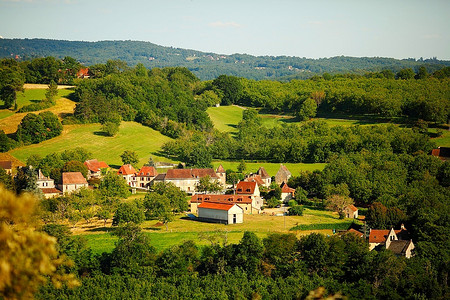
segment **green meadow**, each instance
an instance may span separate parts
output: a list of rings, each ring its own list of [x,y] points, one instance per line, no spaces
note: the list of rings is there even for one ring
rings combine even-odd
[[[131,150],[136,152],[140,160],[138,164],[140,166],[147,162],[151,155],[155,161],[169,161],[159,153],[162,145],[171,139],[159,132],[135,122],[122,122],[120,128],[119,133],[113,137],[106,137],[100,130],[101,124],[65,125],[62,135],[35,145],[31,145],[12,150],[10,154],[23,162],[32,154],[43,156],[53,152],[60,152],[67,149],[73,149],[77,147],[81,147],[85,148],[91,152],[94,158],[107,162],[108,164],[118,166],[122,164],[120,157],[124,150]]]
[[[327,163],[283,163],[294,176],[298,175],[302,171],[306,171],[323,170]],[[280,163],[256,162],[246,162],[246,171],[247,173],[251,172],[255,173],[260,167],[264,167],[270,176],[274,176],[278,171],[280,167]],[[221,163],[225,170],[229,169],[233,170],[237,170],[237,168],[241,161],[213,161],[213,165],[215,170]]]
[[[150,239],[153,246],[159,251],[178,245],[185,241],[190,240],[194,241],[199,246],[211,244],[209,240],[204,238],[216,234],[221,237],[217,240],[222,243],[224,238],[226,238],[227,243],[238,243],[245,231],[250,231],[255,232],[261,239],[272,233],[293,233],[298,236],[308,234],[313,231],[328,234],[332,234],[332,229],[342,229],[347,228],[351,224],[352,220],[348,219],[341,220],[336,213],[306,208],[305,207],[303,216],[278,216],[268,212],[258,215],[244,215],[244,223],[228,225],[195,221],[179,215],[173,222],[169,223],[167,232],[164,226],[157,225],[157,221],[145,221],[141,226]],[[108,227],[109,232],[95,233],[86,232],[80,235],[87,239],[88,244],[94,253],[111,252],[118,238],[110,233],[115,229]],[[305,226],[314,227],[314,228],[303,230],[295,230],[296,226],[300,227]]]
[[[39,102],[45,98],[46,89],[25,89],[24,92],[19,92],[17,95],[17,104],[19,110],[22,107],[30,104]],[[0,109],[0,119],[5,118],[14,114],[14,111],[7,109]],[[62,97],[66,97],[74,91],[70,89],[58,89],[58,98]]]
[[[207,109],[207,111],[216,129],[225,132],[237,132],[237,124],[242,120],[242,112],[246,107],[234,106],[229,106],[211,107]],[[342,126],[365,125],[370,125],[384,123],[388,123],[391,121],[384,119],[380,119],[373,116],[353,116],[338,118],[334,117],[331,115],[324,115],[313,119],[316,120],[323,120],[330,126]],[[294,116],[260,113],[260,116],[262,121],[262,125],[271,128],[281,124],[294,123],[301,123]]]

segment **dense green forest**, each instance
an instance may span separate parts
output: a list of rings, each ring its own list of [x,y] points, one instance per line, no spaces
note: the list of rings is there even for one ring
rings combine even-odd
[[[106,41],[92,42],[39,39],[0,39],[0,57],[7,58],[17,58],[21,60],[51,56],[61,59],[67,56],[76,57],[83,65],[90,66],[101,63],[105,63],[109,60],[121,60],[127,62],[131,67],[141,63],[147,68],[180,67],[186,67],[203,80],[210,80],[224,74],[256,80],[267,79],[306,79],[318,74],[327,73],[346,73],[363,74],[368,71],[380,71],[386,69],[396,72],[404,68],[411,68],[417,72],[420,66],[425,66],[430,73],[449,65],[450,61],[441,61],[435,58],[427,59],[407,59],[401,60],[377,57],[373,58],[338,57],[314,59],[284,56],[254,56],[243,54],[224,55],[177,48],[160,46],[149,42],[129,41]]]

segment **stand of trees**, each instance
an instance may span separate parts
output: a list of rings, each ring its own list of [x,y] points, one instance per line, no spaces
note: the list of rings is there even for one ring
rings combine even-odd
[[[357,153],[364,149],[371,152],[407,153],[411,154],[420,151],[427,153],[435,146],[428,136],[412,129],[400,128],[394,125],[352,126],[340,126],[330,127],[325,121],[315,120],[302,125],[294,124],[288,124],[272,128],[258,126],[258,122],[248,121],[243,122],[238,126],[239,130],[235,138],[226,133],[221,133],[216,131],[204,133],[198,132],[178,138],[174,141],[166,143],[163,148],[166,154],[173,156],[192,165],[199,165],[198,161],[192,161],[191,151],[202,149],[203,153],[209,153],[201,156],[202,160],[208,157],[217,159],[250,160],[265,160],[275,162],[327,162],[333,155],[347,153]]]

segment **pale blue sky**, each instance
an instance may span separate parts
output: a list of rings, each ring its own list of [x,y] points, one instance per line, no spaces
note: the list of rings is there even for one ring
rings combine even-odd
[[[310,0],[306,1],[282,0],[225,0],[221,1],[207,0],[165,0],[161,1],[125,0],[0,0],[0,36],[7,38],[42,38],[91,41],[106,40],[133,40],[148,41],[161,45],[225,54],[244,53],[255,55],[284,55],[313,58],[340,56],[375,56],[401,58],[435,57],[450,60],[450,0]]]

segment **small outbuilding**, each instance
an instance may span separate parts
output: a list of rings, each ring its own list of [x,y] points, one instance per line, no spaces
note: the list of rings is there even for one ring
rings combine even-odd
[[[230,203],[224,203],[202,202],[198,207],[198,218],[203,221],[218,223],[228,224],[232,224],[243,223],[243,215],[244,213],[242,208],[236,204]]]

